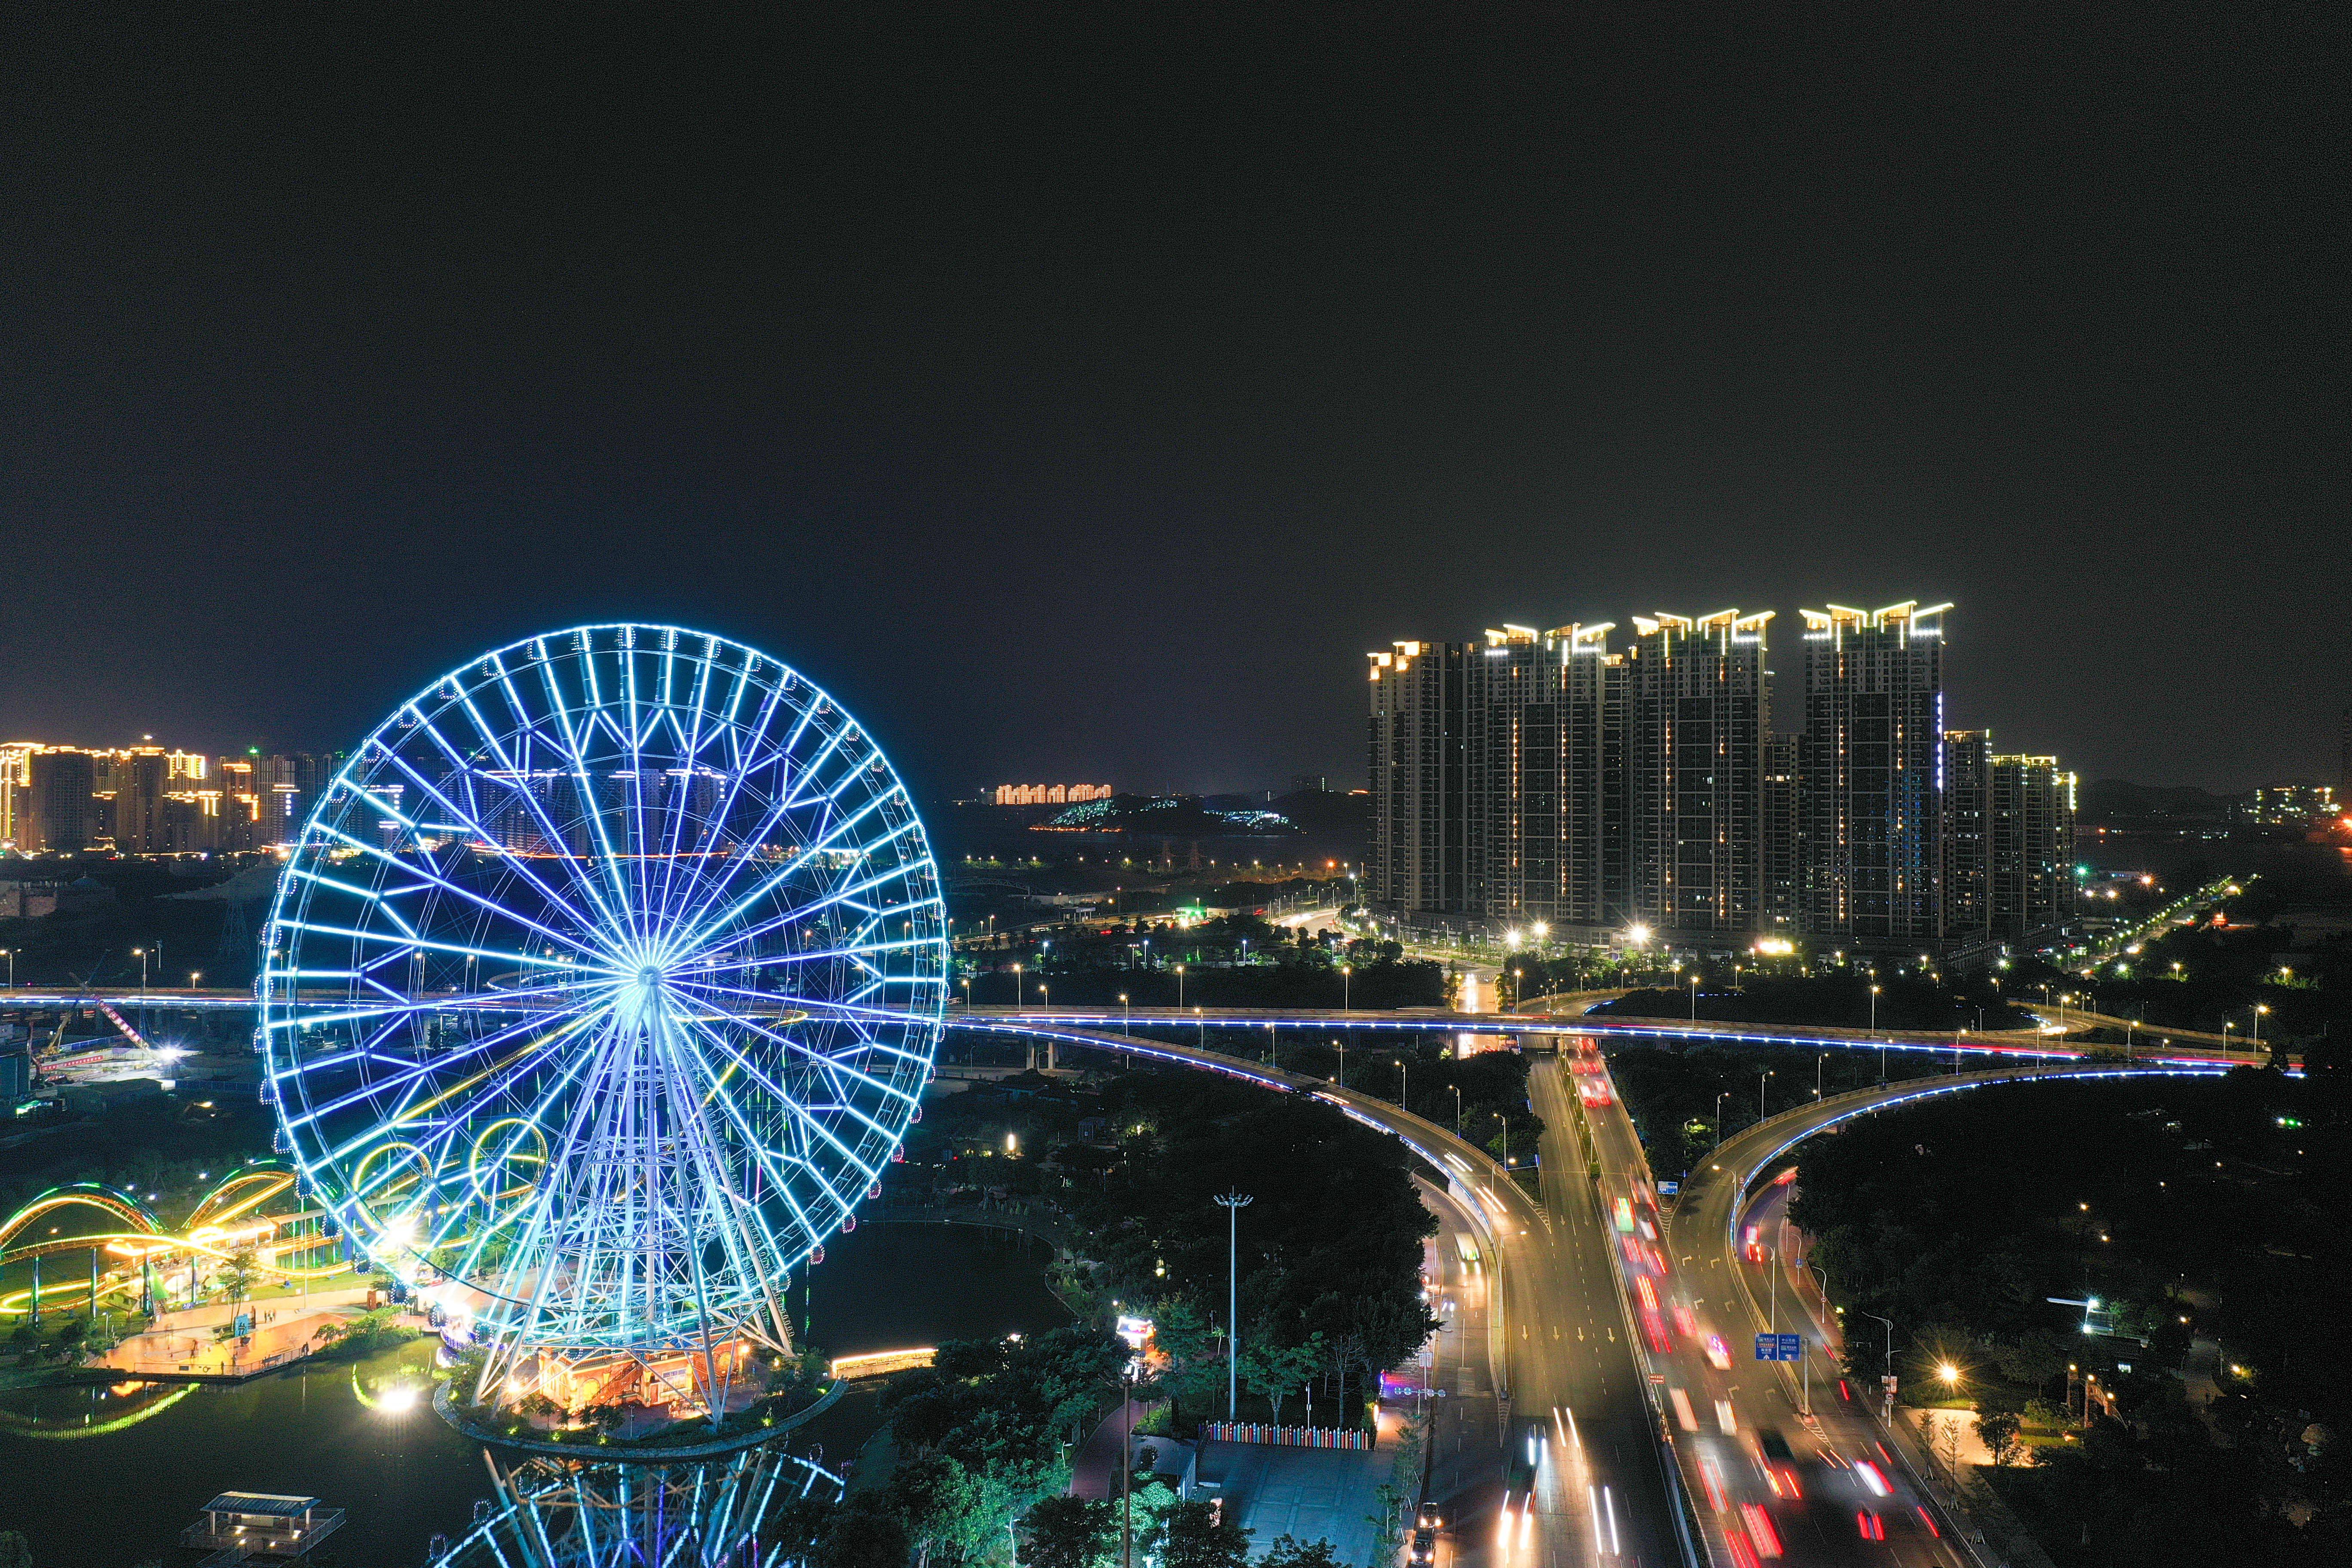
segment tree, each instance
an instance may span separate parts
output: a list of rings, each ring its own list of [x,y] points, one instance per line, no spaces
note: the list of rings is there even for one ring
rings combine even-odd
[[[977,1500],[970,1477],[953,1458],[932,1452],[904,1458],[894,1468],[888,1486],[890,1500],[914,1541],[919,1568],[927,1563],[935,1545],[956,1535]]]
[[[1023,1558],[1025,1568],[1095,1568],[1107,1554],[1116,1524],[1113,1504],[1069,1496],[1046,1497],[1032,1507],[1024,1520],[1028,1538]]]
[[[909,1552],[908,1531],[878,1494],[867,1493],[835,1514],[820,1542],[815,1558],[822,1568],[905,1568]]]
[[[1995,1465],[2004,1468],[2012,1463],[2022,1447],[2020,1436],[2021,1422],[2017,1413],[1998,1411],[1981,1415],[1978,1423],[1979,1436],[1992,1456]]]
[[[1147,1549],[1153,1552],[1164,1568],[1247,1568],[1250,1531],[1223,1514],[1216,1503],[1202,1499],[1178,1502],[1162,1515],[1147,1541]]]
[[[1299,1345],[1278,1348],[1261,1340],[1245,1346],[1241,1357],[1241,1379],[1251,1392],[1267,1399],[1275,1422],[1279,1425],[1281,1405],[1288,1394],[1304,1386],[1321,1366],[1325,1352],[1322,1336],[1318,1331]]]
[[[255,1250],[250,1246],[232,1250],[217,1277],[217,1281],[227,1299],[233,1305],[247,1300],[257,1277]]]
[[[33,1559],[28,1541],[23,1534],[13,1531],[0,1531],[0,1568],[33,1568]]]
[[[1257,1560],[1256,1568],[1340,1568],[1332,1543],[1325,1538],[1304,1543],[1287,1532],[1277,1536],[1265,1554]]]

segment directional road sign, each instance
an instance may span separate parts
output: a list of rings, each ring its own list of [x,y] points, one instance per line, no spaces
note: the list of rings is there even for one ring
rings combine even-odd
[[[1802,1360],[1802,1340],[1798,1333],[1759,1333],[1755,1336],[1755,1359],[1759,1361],[1799,1362]]]

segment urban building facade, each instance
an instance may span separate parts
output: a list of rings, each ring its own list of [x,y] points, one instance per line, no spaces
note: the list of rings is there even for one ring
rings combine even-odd
[[[2075,913],[2076,885],[2074,862],[2077,784],[2075,774],[2062,771],[2055,756],[1992,755],[1989,770],[1989,922],[1992,936],[2006,942],[2022,942],[2062,924]]]
[[[1802,752],[1804,872],[1801,924],[1815,942],[1864,950],[1928,950],[1942,941],[1943,769],[1942,614],[1949,605],[1927,609],[1908,602],[1869,613],[1842,606],[1801,612],[1806,621],[1806,702]]]
[[[20,742],[0,745],[0,849],[26,855],[97,852],[145,855],[242,852],[278,847],[296,836],[340,759],[310,754],[211,756],[146,744],[125,748],[83,748]]]
[[[1368,762],[1374,812],[1363,888],[1368,901],[1391,911],[1505,929],[1545,925],[1570,941],[1638,931],[1665,946],[1726,952],[1785,936],[1854,952],[1959,952],[2046,931],[2072,915],[2073,779],[2050,760],[1996,757],[1990,731],[1945,731],[1942,606],[1907,602],[1871,612],[1836,606],[1806,613],[1803,734],[1775,733],[1767,613],[1632,616],[1633,637],[1612,652],[1612,625],[1488,630],[1483,644],[1409,642],[1371,656]]]
[[[1992,933],[1992,754],[1990,731],[1955,731],[1945,733],[1946,821],[1943,861],[1944,934],[1948,944],[1964,945],[1990,941]]]
[[[1634,616],[1635,637],[1624,658],[1626,816],[1633,920],[1668,938],[1708,941],[1763,935],[1766,901],[1763,789],[1771,717],[1764,635],[1771,612],[1744,616],[1734,609],[1701,618]]]
[[[1423,914],[1485,917],[1484,868],[1471,871],[1469,743],[1471,673],[1485,658],[1483,644],[1399,641],[1389,651],[1370,654],[1367,748],[1372,824],[1362,887],[1364,896],[1374,903]]]
[[[1610,625],[1542,631],[1515,626],[1489,631],[1476,668],[1465,683],[1465,700],[1475,710],[1465,763],[1471,784],[1466,836],[1484,866],[1475,885],[1483,893],[1486,917],[1515,923],[1598,926],[1606,919],[1602,850],[1603,742]]]

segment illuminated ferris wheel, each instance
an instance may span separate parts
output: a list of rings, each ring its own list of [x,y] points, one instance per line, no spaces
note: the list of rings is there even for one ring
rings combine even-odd
[[[877,744],[832,698],[791,669],[744,645],[677,628],[624,625],[579,628],[501,647],[433,682],[366,738],[326,791],[289,856],[265,935],[258,1041],[284,1145],[308,1189],[377,1264],[437,1293],[507,1364],[526,1352],[708,1357],[712,1342],[790,1347],[783,1285],[877,1186],[918,1108],[940,1032],[949,957],[939,876],[913,803]]]

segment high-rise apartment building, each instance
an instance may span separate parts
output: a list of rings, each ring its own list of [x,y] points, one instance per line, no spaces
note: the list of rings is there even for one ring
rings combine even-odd
[[[1992,933],[1992,756],[1990,731],[1954,731],[1944,735],[1945,788],[1945,836],[1943,883],[1943,929],[1947,944],[1965,946],[1989,941]]]
[[[1474,720],[1469,698],[1485,652],[1483,644],[1399,641],[1389,651],[1370,654],[1367,746],[1373,819],[1363,882],[1364,897],[1375,903],[1414,913],[1484,915],[1484,866],[1471,867],[1469,734]]]
[[[1766,740],[1762,801],[1764,874],[1763,928],[1776,936],[1791,936],[1798,931],[1802,875],[1802,837],[1800,737],[1774,733]]]
[[[100,837],[95,758],[89,752],[62,748],[41,748],[27,757],[30,841],[19,847],[52,854],[79,853]]]
[[[2021,942],[2063,923],[2074,913],[2074,847],[2077,783],[2074,773],[2061,771],[2055,756],[1992,755],[1990,765],[1989,849],[1991,931],[2000,941]]]
[[[1801,922],[1815,942],[1864,950],[1929,950],[1941,940],[1944,816],[1942,651],[1944,604],[1925,609],[1907,602],[1870,612],[1838,606],[1801,612],[1807,623],[1806,706],[1802,773],[1805,865]]]
[[[1507,922],[1591,927],[1604,921],[1603,742],[1610,624],[1573,626],[1545,632],[1517,626],[1487,631],[1486,646],[1465,683],[1465,701],[1473,709],[1465,763],[1471,783],[1466,837],[1484,866],[1477,880],[1486,918]]]
[[[1764,636],[1771,612],[1745,616],[1729,610],[1698,619],[1675,616],[1633,616],[1636,637],[1624,657],[1626,815],[1632,866],[1631,916],[1669,941],[1760,934],[1766,903],[1763,788],[1771,716]]]

